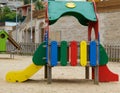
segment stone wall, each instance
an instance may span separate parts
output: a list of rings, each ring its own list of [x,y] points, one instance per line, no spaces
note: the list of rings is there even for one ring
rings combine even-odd
[[[70,16],[66,16],[61,18],[57,21],[59,22],[57,22],[51,26],[50,27],[50,32],[55,31],[60,31],[61,33],[61,40],[65,40],[70,41],[75,40],[80,41],[84,39],[85,40],[87,40],[87,27],[85,26],[81,26],[83,25],[79,24],[78,20],[74,17]]]
[[[56,23],[50,26],[50,30],[51,34],[53,30],[54,31],[57,33],[57,31],[60,31],[61,33],[61,40],[65,40],[69,41],[76,40],[76,41],[87,40],[87,28],[88,30],[87,26],[82,26],[84,25],[79,24],[78,20],[74,17],[70,16],[66,16],[61,18],[56,22]],[[115,12],[113,13],[99,13],[99,27],[101,42],[103,43],[107,43],[115,41],[119,41],[120,39],[120,16],[119,18],[120,12]],[[92,34],[92,38],[94,41],[94,31]],[[52,40],[53,35],[51,38]]]
[[[101,28],[101,30],[104,30],[104,34],[101,36],[104,38],[104,42],[108,43],[113,42],[111,43],[118,42],[120,41],[120,19],[119,15],[120,17],[120,12],[117,12],[113,13],[105,13],[100,15],[104,16],[104,21],[103,19],[100,25],[103,23],[104,24],[104,28]]]

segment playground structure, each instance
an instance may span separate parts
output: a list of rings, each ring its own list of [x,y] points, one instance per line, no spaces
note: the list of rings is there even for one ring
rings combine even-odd
[[[5,52],[10,53],[10,58],[12,58],[12,54],[14,59],[14,52],[13,54],[14,51],[13,50],[9,51],[7,51],[7,44],[6,43],[8,39],[9,43],[10,41],[12,45],[13,44],[15,48],[16,46],[16,49],[20,50],[21,48],[19,44],[6,32],[6,31],[2,30],[0,32],[0,52],[3,52],[1,53]]]
[[[92,79],[94,79],[94,83],[97,84],[100,82],[107,82],[114,81],[118,81],[118,75],[113,73],[108,69],[107,65],[108,61],[108,57],[103,46],[100,44],[99,29],[99,23],[98,17],[96,13],[96,9],[95,2],[89,2],[71,1],[73,2],[65,1],[49,1],[47,2],[46,11],[46,23],[48,24],[46,28],[45,29],[44,42],[40,44],[40,45],[35,52],[32,59],[33,63],[25,69],[24,70],[16,71],[12,71],[8,72],[6,76],[6,80],[9,82],[23,82],[27,80],[29,78],[41,68],[43,67],[41,66],[45,66],[45,78],[47,78],[47,82],[50,83],[52,82],[52,76],[51,71],[52,73],[52,67],[59,66],[57,65],[66,66],[77,66],[77,65],[85,67],[86,73],[86,79],[89,79],[89,67],[92,67]],[[70,42],[64,41],[59,42],[55,41],[53,41],[49,42],[49,25],[53,25],[60,17],[67,15],[71,15],[77,18],[79,22],[80,23],[85,26],[88,26],[88,41],[84,41],[84,40],[80,42],[74,41],[74,40]],[[91,41],[91,35],[92,29],[94,29],[95,35],[95,40],[93,41]]]

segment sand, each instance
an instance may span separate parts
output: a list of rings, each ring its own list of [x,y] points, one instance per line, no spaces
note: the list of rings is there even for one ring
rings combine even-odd
[[[44,78],[44,68],[43,68],[39,71],[27,81],[23,83],[10,83],[6,82],[5,77],[6,73],[11,70],[16,70],[23,69],[30,65],[32,62],[32,56],[25,56],[15,55],[15,58],[13,59],[9,59],[9,55],[5,54],[0,54],[0,93],[120,93],[120,82],[115,82],[99,83],[99,85],[95,85],[93,81],[91,80],[85,80],[84,77],[85,77],[84,72],[84,67],[79,67],[81,66],[75,67],[69,67],[71,66],[63,67],[54,67],[52,71],[53,71],[52,74],[53,81],[52,84],[47,84],[46,80]],[[120,63],[118,62],[109,62],[108,65],[109,69],[115,73],[119,74],[120,76]]]

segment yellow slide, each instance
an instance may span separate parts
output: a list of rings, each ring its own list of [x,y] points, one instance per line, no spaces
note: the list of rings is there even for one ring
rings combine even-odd
[[[44,47],[46,44],[46,42],[42,42],[44,43],[41,43],[35,52],[32,59],[33,63],[34,64],[29,65],[28,67],[23,70],[15,71],[9,71],[6,75],[6,81],[9,82],[23,82],[27,80],[39,70],[46,64],[46,59],[44,59],[46,55],[46,48]]]
[[[26,68],[23,70],[15,71],[11,71],[7,73],[6,77],[6,81],[11,82],[23,82],[27,80],[34,74],[39,70],[43,67],[42,66],[38,66],[34,64],[32,64],[30,65]]]

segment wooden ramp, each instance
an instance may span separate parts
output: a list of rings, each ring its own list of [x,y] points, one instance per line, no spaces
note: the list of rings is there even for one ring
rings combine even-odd
[[[11,37],[8,33],[8,39],[19,51],[21,48],[21,46]]]

